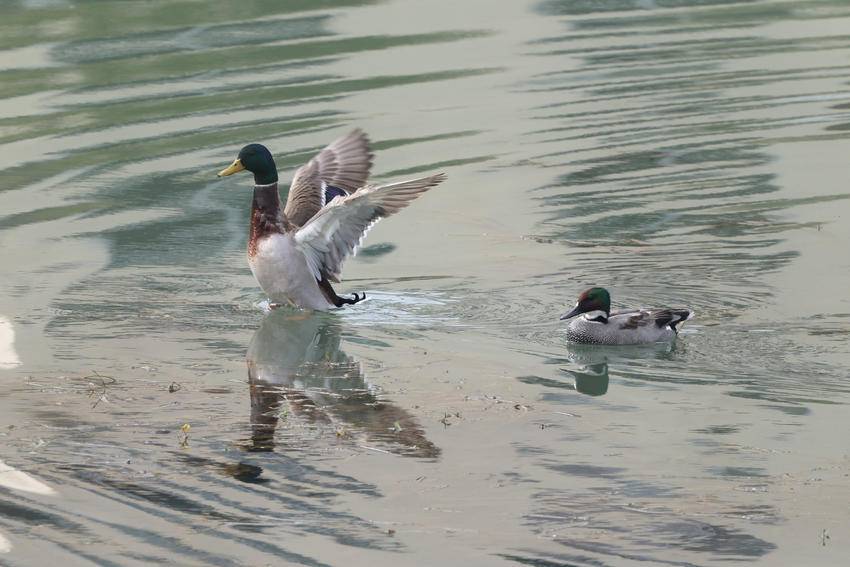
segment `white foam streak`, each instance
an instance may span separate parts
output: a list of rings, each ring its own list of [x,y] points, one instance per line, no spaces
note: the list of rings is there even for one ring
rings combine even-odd
[[[11,321],[0,315],[0,369],[10,369],[21,365],[21,362],[14,348],[14,340],[15,336]]]
[[[7,465],[2,461],[0,461],[0,487],[43,495],[52,495],[57,494],[55,490],[49,486],[28,474]]]

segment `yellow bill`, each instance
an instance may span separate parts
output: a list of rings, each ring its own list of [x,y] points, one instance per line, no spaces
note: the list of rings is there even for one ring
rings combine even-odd
[[[245,168],[241,162],[241,160],[237,158],[231,165],[218,173],[218,177],[228,176],[238,172],[244,170]]]

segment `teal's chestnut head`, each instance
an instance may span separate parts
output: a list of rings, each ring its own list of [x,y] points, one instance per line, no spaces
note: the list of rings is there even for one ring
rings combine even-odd
[[[219,177],[229,176],[240,171],[246,170],[252,172],[254,175],[256,185],[266,185],[278,182],[277,169],[271,153],[266,147],[260,144],[249,144],[241,149],[236,160],[228,167],[218,173]]]

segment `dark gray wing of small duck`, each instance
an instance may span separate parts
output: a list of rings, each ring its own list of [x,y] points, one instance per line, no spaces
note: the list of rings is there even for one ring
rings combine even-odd
[[[665,309],[647,309],[623,311],[612,312],[610,317],[618,321],[620,328],[625,329],[635,329],[653,324],[659,328],[663,328],[669,325],[676,332],[676,325],[688,319],[692,314],[691,310],[683,309]]]
[[[334,141],[296,171],[290,188],[284,213],[287,219],[298,227],[304,226],[328,202],[337,196],[344,196],[353,192],[365,184],[371,168],[373,155],[370,151],[368,138],[362,130],[356,129],[345,136]]]

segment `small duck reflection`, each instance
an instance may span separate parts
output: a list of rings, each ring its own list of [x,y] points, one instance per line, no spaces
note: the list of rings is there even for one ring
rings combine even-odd
[[[430,458],[438,457],[441,450],[425,437],[424,432],[413,416],[403,409],[377,397],[365,380],[360,362],[341,351],[341,324],[337,316],[315,312],[307,314],[279,309],[267,315],[248,346],[247,359],[251,406],[252,451],[272,451],[275,446],[275,433],[280,420],[282,405],[287,404],[288,416],[297,417],[311,424],[326,425],[345,435],[365,437],[366,441],[380,445],[382,449],[400,455]]]
[[[573,376],[576,391],[591,396],[601,396],[607,393],[609,384],[609,362],[627,364],[634,359],[655,358],[664,358],[671,354],[675,348],[673,343],[657,343],[649,345],[608,347],[609,348],[592,345],[569,344],[567,351],[569,360],[580,366],[576,369],[563,367],[563,371]]]
[[[575,390],[586,395],[593,396],[601,396],[607,393],[609,383],[608,366],[607,362],[585,365],[578,370],[564,369],[567,373],[573,375]]]

